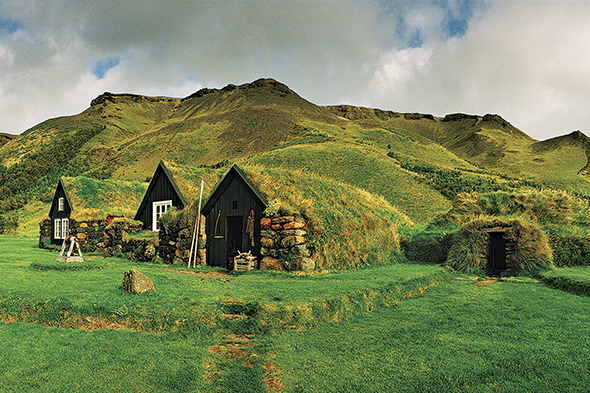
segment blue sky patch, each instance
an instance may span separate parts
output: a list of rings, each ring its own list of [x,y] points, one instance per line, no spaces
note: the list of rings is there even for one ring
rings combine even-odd
[[[0,18],[0,32],[3,33],[13,34],[17,32],[19,30],[23,29],[23,24],[19,21],[12,19],[5,19],[1,17]]]
[[[106,59],[98,61],[94,66],[92,72],[98,79],[102,79],[110,69],[117,66],[120,62],[120,58],[116,57],[111,57]]]
[[[468,25],[468,21],[472,16],[473,12],[470,0],[463,0],[458,8],[455,12],[448,11],[444,26],[449,37],[462,37],[466,32]]]

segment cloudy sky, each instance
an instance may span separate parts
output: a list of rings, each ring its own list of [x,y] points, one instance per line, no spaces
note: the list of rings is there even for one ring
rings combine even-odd
[[[203,87],[217,88],[250,82],[262,77],[275,78],[308,100],[319,105],[352,104],[402,112],[420,112],[443,116],[449,113],[498,114],[539,141],[576,130],[590,134],[590,1],[582,0],[255,0],[0,0],[0,131],[18,134],[48,118],[79,113],[88,107],[91,100],[104,92],[184,97]]]

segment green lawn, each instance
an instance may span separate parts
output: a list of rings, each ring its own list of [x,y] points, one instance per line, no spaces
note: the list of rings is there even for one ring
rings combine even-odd
[[[488,286],[473,285],[472,281],[456,279],[442,268],[434,265],[397,264],[370,269],[308,274],[260,272],[216,278],[197,277],[163,269],[179,270],[170,266],[139,263],[91,255],[85,266],[101,267],[95,270],[36,270],[30,264],[53,266],[57,254],[36,248],[36,239],[0,236],[0,391],[64,392],[71,391],[190,392],[266,392],[268,367],[285,392],[482,391],[586,391],[590,378],[590,299],[550,288],[541,283],[500,281]],[[134,266],[151,277],[158,292],[138,297],[119,290],[124,271]],[[234,353],[229,333],[255,332],[253,346]],[[102,320],[102,326],[139,327],[142,331],[105,329],[88,331],[77,327],[87,319]],[[220,317],[232,308],[245,313],[234,323]],[[560,274],[585,275],[584,269],[559,269]],[[225,300],[242,300],[243,306],[223,306]]]
[[[429,290],[422,295],[410,298],[393,306],[337,323],[327,324],[315,330],[301,333],[290,332],[272,339],[271,351],[275,354],[275,361],[281,373],[286,392],[522,392],[585,392],[590,384],[590,299],[550,289],[538,283],[497,282],[488,286],[478,286],[469,281],[451,280]]]

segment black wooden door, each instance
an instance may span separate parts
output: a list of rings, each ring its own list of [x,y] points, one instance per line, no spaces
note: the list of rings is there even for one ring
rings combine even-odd
[[[233,270],[233,258],[237,255],[239,251],[244,251],[242,246],[243,244],[244,230],[243,216],[228,216],[227,219],[227,230],[226,253],[226,266],[229,270]]]
[[[506,261],[506,241],[502,233],[498,232],[490,232],[489,255],[489,266],[493,271],[498,272],[505,270],[507,268]]]

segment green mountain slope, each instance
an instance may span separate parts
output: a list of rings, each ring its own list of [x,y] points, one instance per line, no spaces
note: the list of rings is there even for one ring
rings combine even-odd
[[[543,142],[536,141],[496,115],[477,116],[454,114],[439,118],[426,114],[402,113],[350,106],[318,106],[304,99],[284,85],[271,79],[263,79],[240,86],[229,85],[221,89],[203,89],[185,98],[147,97],[138,95],[105,93],[92,101],[90,107],[79,115],[50,119],[34,127],[0,147],[0,207],[9,212],[34,203],[48,204],[59,176],[84,177],[101,181],[147,181],[160,160],[189,168],[198,168],[210,178],[219,178],[229,163],[291,171],[299,176],[308,173],[330,182],[347,185],[382,197],[417,223],[428,222],[436,215],[449,209],[451,200],[458,192],[506,190],[529,186],[526,181],[506,179],[506,175],[531,179],[564,188],[590,192],[586,154],[587,138],[581,134]],[[36,205],[35,214],[43,210]]]

